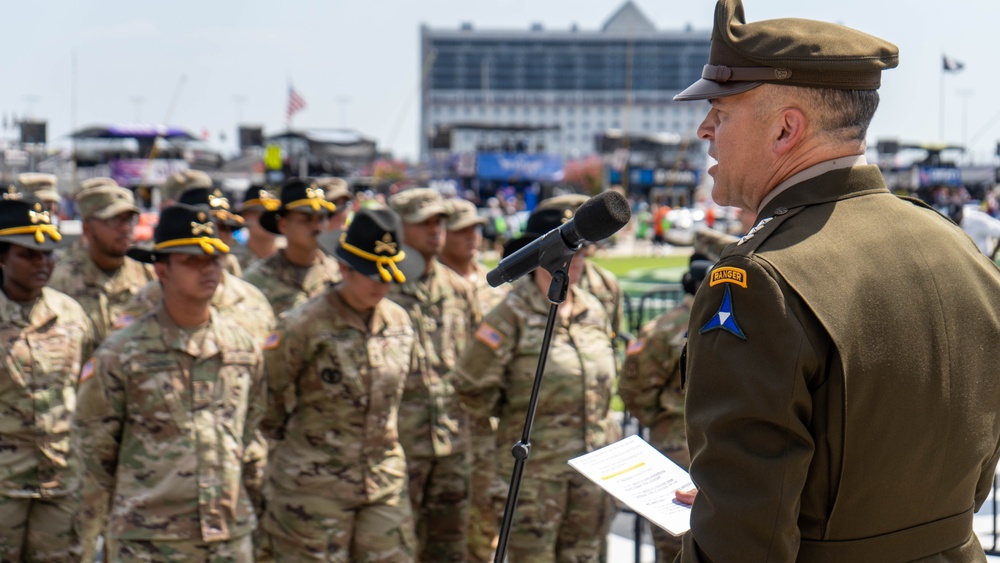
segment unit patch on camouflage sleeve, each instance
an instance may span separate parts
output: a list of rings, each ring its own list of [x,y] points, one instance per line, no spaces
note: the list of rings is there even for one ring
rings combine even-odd
[[[478,339],[494,350],[499,348],[505,338],[505,336],[487,323],[482,323],[475,334],[476,338]]]

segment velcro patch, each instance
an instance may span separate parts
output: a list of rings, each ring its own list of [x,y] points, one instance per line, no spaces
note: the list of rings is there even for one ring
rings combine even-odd
[[[478,339],[494,350],[499,348],[506,336],[487,323],[482,323],[475,334],[476,338]]]
[[[90,358],[84,365],[81,370],[79,380],[80,385],[95,374],[96,358]]]
[[[734,284],[747,289],[747,274],[745,270],[733,267],[721,267],[711,270],[710,277],[710,288],[722,283],[729,283]]]
[[[638,354],[644,349],[645,343],[645,338],[637,338],[637,339],[630,341],[626,349],[626,356],[632,356]]]
[[[116,317],[113,323],[113,329],[119,329],[124,328],[132,324],[135,320],[134,315],[128,314],[121,314]]]
[[[263,350],[271,350],[276,349],[279,345],[281,341],[281,336],[282,336],[280,331],[273,331],[267,335],[267,336],[262,347]]]

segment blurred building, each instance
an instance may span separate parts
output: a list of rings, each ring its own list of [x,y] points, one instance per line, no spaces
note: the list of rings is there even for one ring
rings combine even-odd
[[[426,161],[433,150],[466,153],[487,147],[524,145],[532,152],[545,152],[569,158],[595,153],[597,136],[610,129],[633,134],[669,133],[692,138],[706,111],[705,103],[673,102],[671,97],[698,78],[709,56],[710,30],[676,29],[659,31],[631,0],[628,0],[597,30],[546,30],[537,24],[526,30],[479,30],[466,23],[458,29],[434,29],[422,27],[421,159]]]

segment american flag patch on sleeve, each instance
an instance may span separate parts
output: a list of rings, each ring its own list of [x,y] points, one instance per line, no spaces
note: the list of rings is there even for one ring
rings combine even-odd
[[[490,325],[486,323],[482,323],[475,334],[476,338],[478,339],[494,350],[498,348],[506,337]]]
[[[264,342],[262,349],[265,350],[272,350],[277,348],[280,343],[281,339],[281,333],[278,331],[273,331],[268,334]]]
[[[95,371],[96,361],[94,358],[90,358],[84,365],[81,371],[79,379],[79,383],[82,383],[94,375]]]
[[[626,355],[631,356],[640,353],[644,348],[645,342],[645,338],[640,338],[630,341],[626,349]]]

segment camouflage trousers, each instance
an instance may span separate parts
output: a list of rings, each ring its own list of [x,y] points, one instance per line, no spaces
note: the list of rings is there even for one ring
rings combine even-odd
[[[467,544],[468,510],[470,488],[469,479],[470,471],[468,457],[464,453],[444,457],[407,459],[410,499],[416,521],[416,533],[420,547],[418,561],[430,563],[463,562],[467,560],[468,552]]]
[[[274,561],[278,563],[292,563],[302,561],[388,563],[405,563],[414,561],[416,544],[409,501],[403,490],[376,503],[349,506],[335,500],[317,495],[315,491],[291,491],[275,488],[272,492],[263,524],[268,536],[269,547]]]
[[[612,498],[584,477],[576,473],[564,473],[557,476],[532,476],[529,470],[524,476],[512,525],[509,542],[509,562],[514,563],[553,563],[557,562],[594,563],[603,560],[604,544],[614,512]],[[509,483],[509,476],[503,476],[504,482]]]
[[[223,541],[211,542],[164,540],[137,540],[107,539],[107,560],[116,563],[254,563],[253,545],[250,535]]]
[[[53,562],[76,562],[80,560],[81,547],[74,523],[79,506],[79,499],[75,494],[66,497],[50,499],[12,498],[0,496],[0,561]]]
[[[262,521],[265,510],[265,496],[263,491],[265,479],[268,446],[266,440],[259,430],[255,434],[255,439],[247,444],[244,451],[243,476],[243,483],[256,514],[258,521]],[[266,535],[260,526],[252,534],[256,555],[256,563],[268,563],[273,561],[266,545]]]
[[[496,441],[493,427],[487,419],[480,427],[472,428],[471,467],[471,483],[468,537],[469,561],[473,563],[490,563],[494,560],[495,544],[500,522],[496,515],[497,511],[494,501]]]

